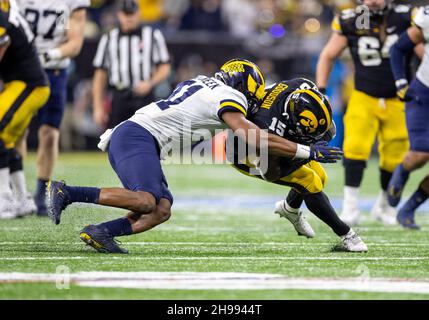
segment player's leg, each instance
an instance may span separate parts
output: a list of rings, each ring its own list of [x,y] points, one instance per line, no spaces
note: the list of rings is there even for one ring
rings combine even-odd
[[[376,134],[379,128],[379,123],[375,116],[374,111],[378,104],[378,99],[369,96],[359,91],[353,91],[344,120],[345,127],[344,152],[345,185],[344,192],[343,207],[341,217],[345,222],[351,225],[355,225],[359,223],[360,218],[359,199],[359,194],[365,168],[371,152],[372,146],[375,140]]]
[[[428,126],[429,120],[429,113],[428,109],[429,101],[429,96],[427,88],[425,87],[416,80],[411,85],[410,90],[414,96],[419,98],[406,104],[406,118],[410,144],[410,150],[405,157],[402,163],[395,170],[388,189],[389,203],[395,207],[399,204],[402,194],[402,192],[407,182],[411,172],[424,166],[429,160],[429,130]]]
[[[60,71],[47,71],[51,85],[51,95],[48,101],[39,112],[37,118],[39,126],[38,134],[37,165],[37,181],[35,197],[37,208],[37,214],[40,216],[47,216],[48,214],[45,195],[47,182],[52,178],[53,171],[58,157],[59,149],[60,127],[66,103],[67,81],[67,72],[64,70]]]
[[[27,196],[25,179],[23,169],[22,158],[14,149],[16,141],[23,136],[34,114],[47,100],[50,92],[48,87],[31,87],[20,81],[15,81],[6,85],[6,88],[0,97],[0,105],[5,106],[2,111],[0,129],[0,137],[8,149],[8,154],[7,158],[8,164],[8,170],[11,175],[7,180],[13,187],[14,202],[16,203],[15,210],[17,216],[26,214],[34,210],[33,203]]]
[[[295,186],[295,189],[299,191],[309,210],[332,229],[341,239],[346,250],[356,252],[367,251],[367,247],[356,233],[345,223],[340,219],[331,204],[329,199],[323,191],[327,181],[327,176],[325,171],[319,163],[312,162],[307,165],[300,168],[289,176],[281,180]],[[296,201],[295,206],[300,200],[300,198],[294,198],[291,202]]]
[[[11,219],[16,218],[16,213],[12,191],[10,188],[10,183],[9,160],[9,151],[6,147],[5,144],[1,138],[1,130],[0,132],[0,219]]]
[[[397,218],[399,223],[406,228],[417,230],[421,229],[415,222],[415,212],[429,197],[429,174],[422,181],[418,188],[410,198],[399,211]]]
[[[372,216],[377,220],[387,225],[391,225],[396,224],[396,211],[388,202],[388,193],[387,193],[389,182],[396,167],[400,164],[409,148],[408,136],[405,118],[405,105],[397,98],[384,100],[384,104],[378,108],[378,113],[380,121],[380,128],[378,137],[379,141],[379,145],[381,180],[381,185],[382,189],[372,210]]]

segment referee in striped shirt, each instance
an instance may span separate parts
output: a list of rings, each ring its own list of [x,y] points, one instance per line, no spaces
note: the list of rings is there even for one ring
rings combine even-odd
[[[153,102],[153,90],[155,86],[166,80],[170,73],[171,69],[169,54],[164,37],[160,30],[147,25],[141,25],[140,8],[134,0],[122,0],[117,14],[120,26],[103,35],[99,43],[97,52],[93,63],[96,69],[93,81],[93,93],[94,115],[95,122],[102,127],[112,128],[131,117],[139,109]],[[104,96],[107,85],[113,90],[112,108],[109,116],[104,109]]]

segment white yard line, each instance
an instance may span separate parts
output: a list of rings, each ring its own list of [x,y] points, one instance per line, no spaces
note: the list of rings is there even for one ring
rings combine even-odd
[[[90,287],[143,289],[190,290],[285,290],[289,289],[310,290],[333,290],[348,291],[429,294],[429,281],[419,280],[375,279],[350,278],[346,279],[292,279],[282,275],[270,274],[224,273],[207,273],[135,272],[83,272],[72,274],[37,274],[15,273],[0,273],[0,283],[38,283],[42,282],[55,283],[62,285],[66,282],[81,286]]]
[[[260,246],[301,246],[305,247],[326,246],[333,245],[333,242],[320,242],[316,243],[306,242],[256,242],[122,242],[124,246],[190,246]],[[63,241],[59,242],[37,241],[16,241],[18,242],[10,241],[6,241],[4,242],[0,242],[0,246],[15,245],[83,245],[83,242],[67,242]],[[429,242],[411,243],[407,243],[399,242],[395,243],[381,242],[366,243],[370,246],[393,247],[429,247]]]
[[[275,257],[271,256],[267,257],[261,256],[214,256],[186,257],[148,257],[126,256],[118,257],[120,256],[109,256],[108,259],[111,260],[136,261],[159,261],[166,260],[183,261],[214,260],[260,260],[275,260],[273,261],[283,260],[318,261],[342,261],[346,260],[355,261],[384,261],[388,260],[397,261],[425,261],[429,260],[429,257],[367,257],[363,254],[356,254],[351,256],[350,252],[348,256],[345,255],[329,257],[326,256],[322,257]],[[24,257],[0,257],[0,261],[22,261],[29,260],[34,261],[76,260],[87,260],[97,258],[101,258],[105,259],[106,255],[99,255],[97,256],[85,257],[81,256],[35,257],[28,256]]]

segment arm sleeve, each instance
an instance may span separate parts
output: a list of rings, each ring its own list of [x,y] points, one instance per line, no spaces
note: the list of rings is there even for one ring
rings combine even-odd
[[[166,41],[162,33],[159,29],[156,29],[153,36],[154,38],[153,61],[155,64],[168,63],[170,62],[170,58]]]
[[[231,92],[231,93],[227,95],[223,95],[223,99],[220,100],[218,108],[218,112],[217,112],[219,119],[223,120],[222,119],[223,114],[227,112],[239,112],[243,114],[243,115],[247,117],[247,113],[248,107],[247,102],[244,97],[241,97],[237,94],[235,94]]]
[[[108,49],[107,51],[108,43],[108,35],[104,34],[106,35],[103,35],[98,45],[97,51],[93,61],[93,66],[98,69],[107,69],[107,59]]]
[[[414,48],[416,46],[409,37],[407,31],[401,35],[401,36],[396,44],[392,47],[390,52],[391,58],[391,65],[394,77],[396,81],[405,80],[407,79],[406,72],[406,62],[407,58]]]
[[[343,29],[341,23],[340,17],[338,14],[333,20],[331,25],[332,31],[336,32],[340,34],[343,34]]]

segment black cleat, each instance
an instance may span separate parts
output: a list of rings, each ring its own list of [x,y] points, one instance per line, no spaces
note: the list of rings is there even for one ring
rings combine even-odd
[[[48,204],[48,212],[50,217],[55,224],[58,225],[60,224],[62,211],[63,211],[72,203],[70,197],[68,193],[65,189],[66,184],[63,182],[49,181],[48,185],[47,183],[46,193]]]
[[[93,225],[91,225],[84,228],[80,233],[80,239],[88,245],[92,247],[96,250],[101,253],[127,254],[128,254],[128,251],[119,247],[117,241],[111,236],[106,228]]]

